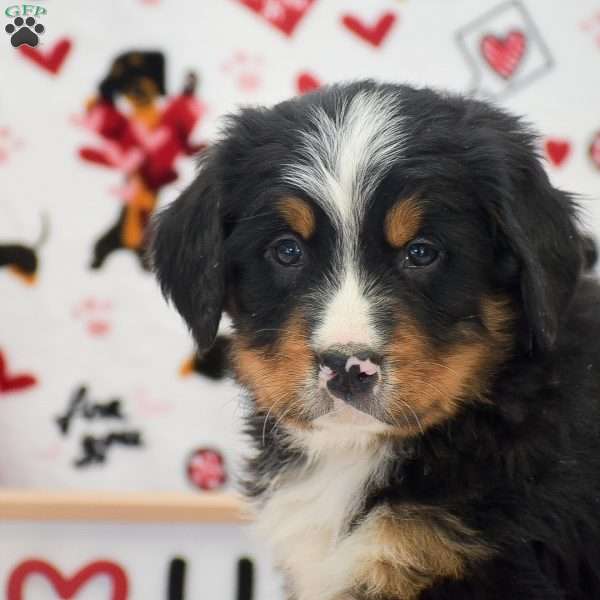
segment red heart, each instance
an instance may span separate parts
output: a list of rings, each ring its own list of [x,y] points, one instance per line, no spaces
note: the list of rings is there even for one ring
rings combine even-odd
[[[511,77],[519,65],[524,56],[527,40],[522,31],[512,30],[503,39],[490,34],[484,36],[481,40],[480,46],[483,57],[493,70],[502,77],[506,79]]]
[[[595,135],[590,144],[589,149],[589,154],[590,158],[595,166],[600,169],[600,132],[595,134]]]
[[[299,94],[305,94],[315,90],[321,87],[321,82],[309,72],[304,72],[299,74],[297,78],[296,83],[297,90]]]
[[[242,4],[249,8],[262,17],[269,23],[281,31],[286,35],[291,36],[300,21],[312,5],[315,0],[237,0]]]
[[[6,362],[2,352],[0,350],[0,394],[15,391],[24,390],[36,384],[37,382],[36,378],[32,375],[28,374],[12,375],[7,372]]]
[[[66,578],[50,564],[44,561],[34,559],[23,562],[14,569],[9,578],[7,588],[7,600],[23,600],[22,592],[25,580],[29,575],[36,574],[45,576],[56,590],[61,599],[67,599],[72,598],[82,586],[95,576],[102,575],[108,575],[112,582],[112,589],[111,600],[126,600],[128,593],[128,579],[122,568],[112,562],[104,561],[97,561],[89,564],[82,568],[72,578]]]
[[[369,43],[376,47],[380,46],[388,34],[398,17],[392,12],[387,12],[380,16],[376,23],[370,26],[364,24],[364,22],[352,15],[343,15],[342,20],[343,24],[351,31]]]
[[[45,53],[36,48],[33,48],[27,45],[22,45],[18,48],[22,55],[35,63],[39,66],[53,74],[57,74],[60,70],[68,55],[71,49],[72,45],[71,41],[67,38],[63,38],[58,41]]]
[[[545,140],[544,147],[546,153],[553,165],[559,166],[566,160],[571,148],[569,141],[562,139],[555,139],[549,138]]]

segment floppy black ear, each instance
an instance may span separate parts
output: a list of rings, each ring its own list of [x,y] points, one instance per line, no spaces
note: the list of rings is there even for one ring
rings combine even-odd
[[[194,182],[181,195],[154,219],[150,250],[153,267],[165,296],[171,299],[191,330],[201,353],[208,350],[215,340],[224,304],[225,286],[223,247],[223,226],[220,207],[220,193],[216,168],[207,152],[200,165],[200,171]]]
[[[551,350],[555,342],[561,321],[572,297],[583,265],[583,243],[576,225],[575,205],[569,195],[553,187],[539,161],[531,153],[515,168],[519,174],[514,183],[510,197],[506,197],[498,209],[500,222],[507,243],[520,265],[520,288],[524,311],[530,330],[532,347],[543,352]]]

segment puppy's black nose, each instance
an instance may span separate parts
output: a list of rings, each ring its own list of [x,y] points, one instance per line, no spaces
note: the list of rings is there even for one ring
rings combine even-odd
[[[357,402],[370,396],[380,376],[380,358],[377,354],[367,351],[362,351],[354,353],[347,353],[336,351],[329,351],[320,355],[321,377],[325,380],[328,391],[333,395],[349,403]]]

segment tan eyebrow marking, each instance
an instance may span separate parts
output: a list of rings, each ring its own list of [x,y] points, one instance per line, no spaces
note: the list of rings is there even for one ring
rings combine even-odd
[[[288,197],[278,202],[278,208],[279,212],[293,231],[299,234],[302,238],[307,239],[314,233],[316,224],[315,216],[312,208],[303,200],[293,197]]]
[[[384,225],[384,231],[387,242],[393,247],[397,248],[404,245],[416,236],[420,227],[422,220],[422,210],[415,198],[401,199],[390,209],[385,218]]]

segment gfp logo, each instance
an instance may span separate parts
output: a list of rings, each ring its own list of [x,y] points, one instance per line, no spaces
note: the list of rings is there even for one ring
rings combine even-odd
[[[36,18],[41,16],[47,14],[47,9],[41,6],[28,4],[8,6],[4,11],[6,16],[12,19],[12,22],[6,25],[5,30],[10,37],[11,45],[16,48],[25,44],[34,47],[38,45],[39,41],[39,35],[44,33],[45,29],[42,24],[36,22]]]

